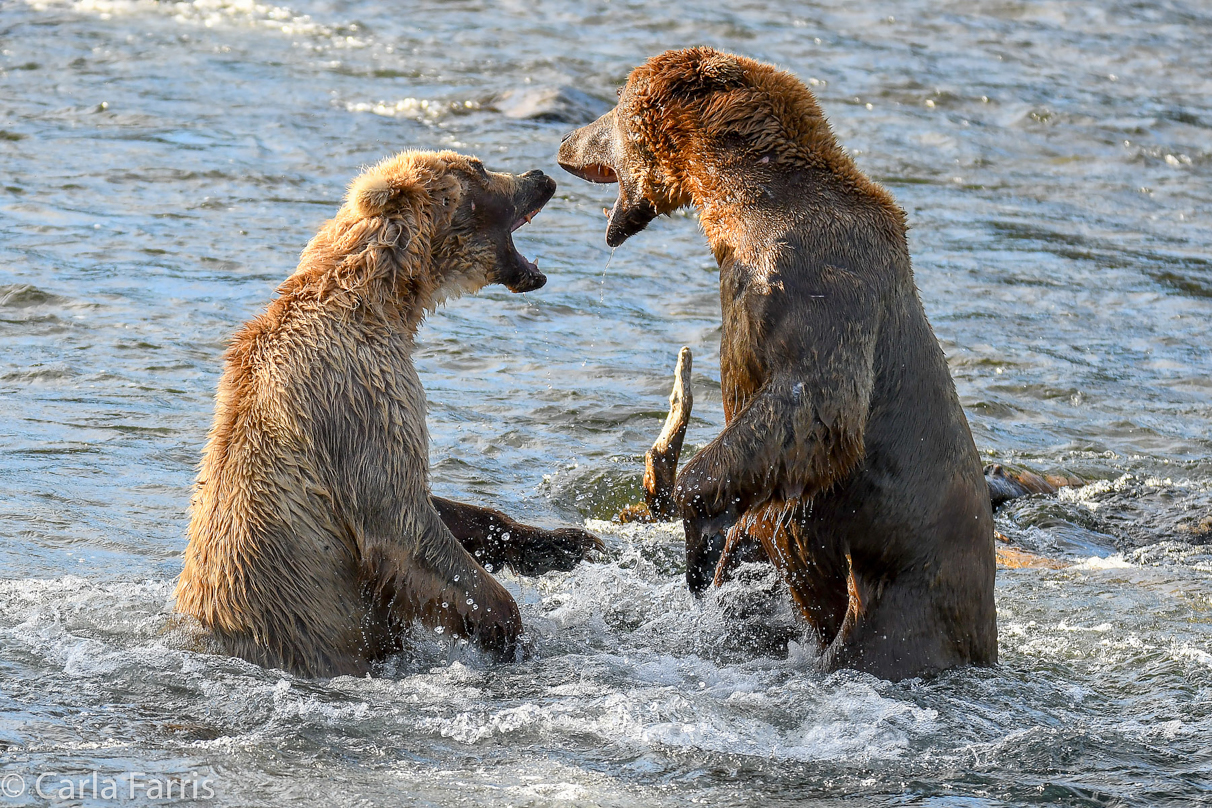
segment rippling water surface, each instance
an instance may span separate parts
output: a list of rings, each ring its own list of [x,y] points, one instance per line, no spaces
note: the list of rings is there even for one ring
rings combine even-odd
[[[919,2],[887,3],[390,2],[301,0],[286,8],[244,0],[0,0],[0,778],[43,773],[206,780],[218,805],[1155,805],[1192,805],[1212,799],[1212,361],[1212,12],[1202,3]],[[422,330],[419,366],[429,391],[434,489],[543,522],[601,520],[637,496],[642,454],[658,430],[677,348],[695,349],[697,412],[687,441],[702,445],[720,428],[716,270],[691,214],[659,221],[611,257],[600,212],[614,192],[563,176],[552,160],[563,131],[611,100],[630,67],[664,48],[703,42],[784,65],[812,84],[842,141],[909,212],[917,279],[984,457],[1095,479],[1086,489],[1011,504],[998,527],[1024,548],[1077,563],[1067,569],[998,571],[1002,666],[895,684],[852,673],[816,674],[809,644],[777,650],[730,617],[763,582],[696,603],[684,589],[677,529],[589,523],[609,541],[607,557],[566,575],[504,580],[521,602],[533,649],[526,663],[497,667],[428,639],[369,678],[307,681],[197,652],[167,627],[192,474],[207,429],[224,340],[263,306],[358,168],[405,146],[460,148],[506,170],[544,169],[562,182],[555,201],[518,239],[551,278],[542,291],[515,297],[499,287],[449,305]],[[564,86],[584,92],[562,123],[521,117],[526,100]],[[27,791],[0,804],[42,804]]]

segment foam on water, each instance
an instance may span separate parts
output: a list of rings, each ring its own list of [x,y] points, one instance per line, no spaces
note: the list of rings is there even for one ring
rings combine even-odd
[[[1199,696],[1187,707],[1174,694],[1212,692],[1212,658],[1199,645],[1169,637],[1182,611],[1157,603],[1201,597],[1205,616],[1212,609],[1207,578],[1176,562],[1183,586],[1164,588],[1157,581],[1110,579],[1106,575],[1146,569],[1126,562],[1081,564],[1064,571],[1008,571],[998,591],[1003,640],[1003,667],[893,685],[858,674],[821,675],[810,637],[792,640],[787,652],[767,655],[726,650],[731,631],[726,596],[695,601],[686,594],[679,571],[663,569],[662,554],[678,533],[672,526],[612,526],[597,522],[609,545],[605,560],[531,582],[508,578],[532,637],[529,658],[515,666],[492,666],[466,650],[418,633],[413,649],[369,677],[312,682],[190,649],[193,639],[170,626],[171,580],[101,584],[76,576],[0,584],[0,658],[18,662],[17,699],[37,677],[63,681],[41,696],[56,711],[89,702],[158,704],[141,717],[129,716],[117,736],[81,720],[76,741],[41,742],[43,717],[34,712],[8,724],[2,737],[22,758],[154,748],[178,763],[184,757],[238,773],[250,749],[289,743],[304,762],[334,743],[355,748],[408,749],[456,764],[452,776],[473,790],[494,789],[568,805],[604,787],[600,774],[586,778],[572,761],[589,754],[632,788],[668,777],[699,779],[709,770],[746,771],[762,783],[794,764],[794,781],[872,788],[897,778],[950,776],[957,769],[998,772],[1015,760],[1030,770],[1065,748],[1120,744],[1116,765],[1132,769],[1133,749],[1194,744],[1210,726]],[[1089,725],[1112,692],[1122,708],[1116,722]],[[733,597],[765,595],[772,582],[753,576]],[[1071,609],[1058,616],[1046,591],[1067,590]],[[392,776],[426,781],[410,763]],[[711,787],[731,794],[728,777]],[[1160,708],[1170,711],[1164,723],[1152,719]],[[180,740],[163,737],[166,722]]]

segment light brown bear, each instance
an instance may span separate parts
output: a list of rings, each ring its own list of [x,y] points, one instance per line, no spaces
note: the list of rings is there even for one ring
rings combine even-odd
[[[177,610],[198,619],[225,653],[306,676],[362,675],[371,662],[401,649],[403,632],[413,622],[469,639],[503,661],[516,658],[522,626],[515,600],[483,567],[508,564],[524,574],[570,568],[600,542],[582,529],[547,531],[520,524],[495,511],[430,496],[425,395],[413,364],[414,336],[425,315],[448,297],[500,282],[516,293],[540,288],[546,277],[514,248],[511,232],[530,220],[554,194],[555,182],[538,170],[518,176],[487,171],[479,160],[449,152],[410,151],[384,160],[355,179],[336,217],[324,224],[267,310],[242,328],[226,355],[214,419],[197,481],[184,566],[176,591]]]
[[[720,362],[726,428],[681,469],[675,494],[686,527],[688,584],[696,592],[726,579],[738,560],[758,550],[779,568],[800,610],[820,635],[826,668],[855,668],[893,680],[965,664],[997,662],[994,537],[989,490],[943,354],[926,318],[913,280],[903,212],[885,190],[867,178],[838,144],[812,94],[795,76],[752,60],[703,47],[655,56],[631,73],[614,110],[568,136],[559,151],[560,166],[586,180],[618,183],[618,199],[608,215],[606,243],[616,247],[659,215],[693,205],[719,266],[723,329]]]

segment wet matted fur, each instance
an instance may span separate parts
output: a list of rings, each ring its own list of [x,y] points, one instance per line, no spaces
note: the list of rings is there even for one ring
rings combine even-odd
[[[559,164],[586,180],[618,183],[618,199],[608,215],[606,242],[615,247],[659,215],[693,205],[720,267],[722,317],[721,380],[727,427],[679,472],[676,495],[687,527],[687,580],[695,592],[726,578],[737,561],[758,546],[781,571],[801,611],[820,634],[827,668],[853,667],[887,678],[901,678],[968,663],[993,665],[997,658],[993,521],[982,467],[940,346],[928,323],[913,280],[903,212],[887,192],[864,175],[836,141],[813,95],[796,77],[771,66],[708,48],[691,48],[657,55],[632,72],[614,110],[564,139]]]
[[[523,624],[511,595],[472,556],[532,573],[574,565],[598,540],[581,530],[545,531],[519,524],[496,512],[430,497],[425,395],[412,361],[415,334],[426,313],[447,298],[497,281],[518,292],[538,288],[546,278],[513,247],[511,232],[534,215],[553,194],[555,182],[538,171],[519,176],[488,172],[478,160],[456,154],[413,151],[387,158],[355,179],[337,215],[323,225],[268,308],[238,331],[227,354],[194,496],[184,567],[176,590],[177,610],[200,620],[226,653],[312,677],[364,673],[371,661],[400,649],[403,630],[414,621],[474,641],[501,659],[515,659]]]

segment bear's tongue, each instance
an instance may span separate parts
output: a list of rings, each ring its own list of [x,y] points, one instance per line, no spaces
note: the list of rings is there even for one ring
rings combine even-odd
[[[537,262],[529,259],[515,247],[514,250],[522,265],[527,269],[533,272],[539,272]]]

